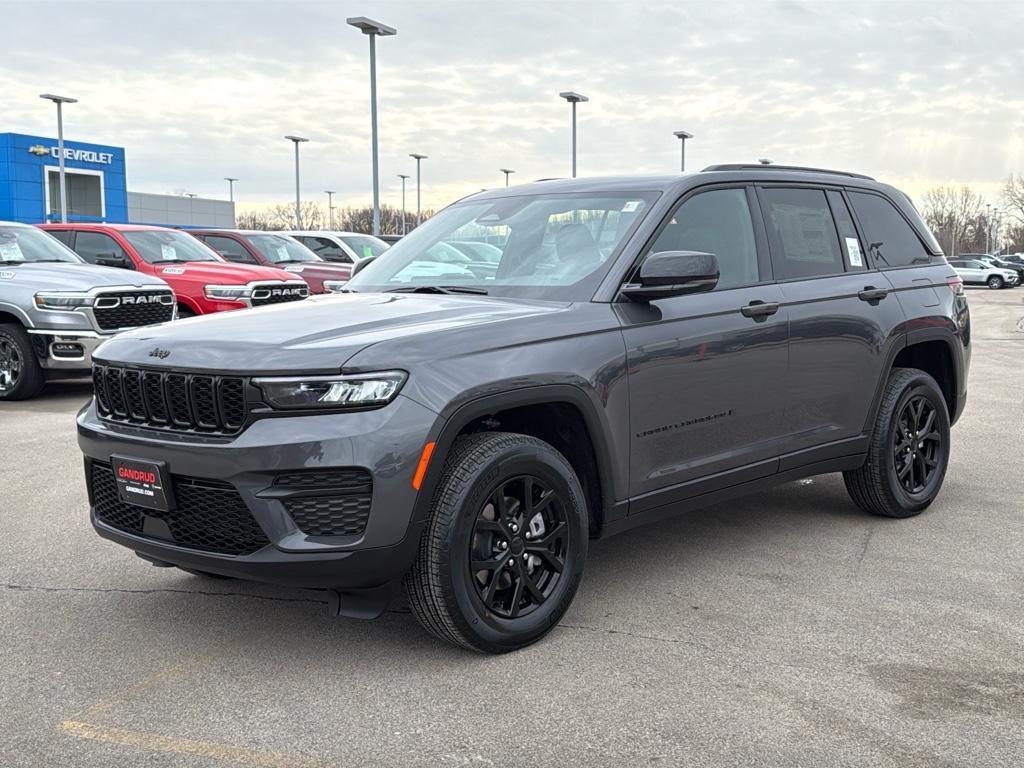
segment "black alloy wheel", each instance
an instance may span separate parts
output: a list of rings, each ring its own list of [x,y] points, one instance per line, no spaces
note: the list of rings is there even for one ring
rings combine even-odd
[[[942,436],[937,428],[937,411],[925,396],[917,395],[906,402],[897,420],[893,438],[893,460],[897,478],[900,484],[908,494],[917,495],[926,490],[933,479],[942,457],[943,445]]]
[[[24,327],[18,324],[0,324],[0,400],[22,400],[34,397],[44,388],[45,376],[30,337]]]
[[[543,604],[556,587],[565,567],[565,556],[568,545],[568,529],[564,502],[557,490],[538,477],[520,475],[502,481],[490,495],[477,516],[470,544],[469,568],[479,596],[485,607],[499,617],[512,619],[529,614]]]

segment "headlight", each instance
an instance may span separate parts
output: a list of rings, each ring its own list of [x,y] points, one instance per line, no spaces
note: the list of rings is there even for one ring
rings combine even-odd
[[[74,310],[93,306],[94,297],[80,293],[69,293],[51,292],[49,293],[37,293],[34,298],[35,304],[37,308],[49,310]]]
[[[324,280],[323,284],[326,292],[331,293],[337,293],[344,292],[348,281]]]
[[[258,378],[253,381],[262,391],[267,402],[273,407],[283,409],[364,407],[385,405],[395,397],[407,378],[407,374],[402,371],[386,371],[377,373],[367,374],[293,378]]]
[[[234,301],[244,301],[251,298],[252,288],[247,285],[207,285],[204,290],[206,297],[210,299]]]

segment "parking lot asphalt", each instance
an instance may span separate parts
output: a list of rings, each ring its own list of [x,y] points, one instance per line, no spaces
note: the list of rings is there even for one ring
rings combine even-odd
[[[1024,760],[1024,408],[1024,290],[970,290],[975,345],[966,413],[954,430],[951,465],[939,500],[918,518],[901,521],[866,516],[850,503],[839,475],[817,477],[593,544],[581,591],[559,627],[536,646],[501,658],[472,655],[428,638],[401,604],[375,623],[330,618],[318,593],[195,576],[153,567],[91,532],[73,417],[90,392],[87,384],[55,384],[34,402],[0,404],[0,765],[5,766],[574,766],[1019,766]]]

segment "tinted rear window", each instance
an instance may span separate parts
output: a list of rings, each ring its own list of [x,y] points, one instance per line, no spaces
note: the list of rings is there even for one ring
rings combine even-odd
[[[844,273],[844,263],[833,218],[823,190],[796,188],[769,188],[761,190],[765,217],[770,243],[773,269],[776,279],[796,279]]]
[[[857,192],[849,192],[850,199],[867,239],[867,250],[875,260],[876,265],[881,268],[908,266],[915,264],[927,264],[931,258],[918,236],[896,208],[885,198],[873,194]]]

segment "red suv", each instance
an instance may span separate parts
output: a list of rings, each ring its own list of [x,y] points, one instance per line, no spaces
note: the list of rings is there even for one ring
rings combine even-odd
[[[308,283],[311,291],[318,294],[341,291],[351,275],[351,266],[328,262],[291,237],[276,232],[232,230],[198,230],[189,233],[205,243],[225,259],[233,263],[254,264],[277,267],[298,275]]]
[[[152,226],[111,224],[77,224],[42,224],[38,226],[58,238],[90,263],[131,269],[161,278],[171,286],[177,298],[179,316],[189,316],[304,299],[310,294],[307,284],[281,269],[227,263],[208,247],[182,231]]]

